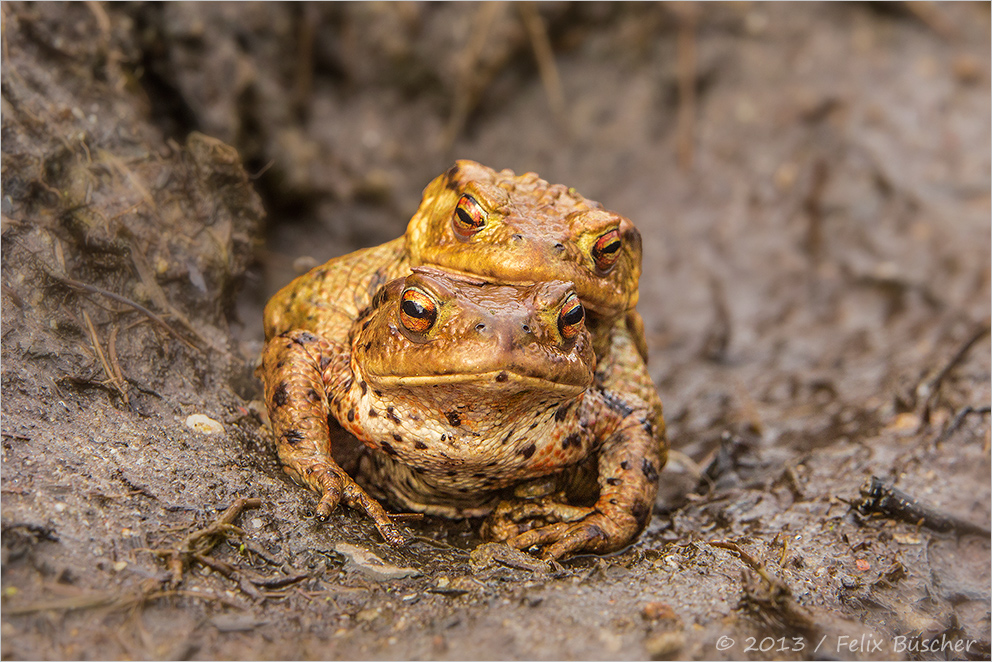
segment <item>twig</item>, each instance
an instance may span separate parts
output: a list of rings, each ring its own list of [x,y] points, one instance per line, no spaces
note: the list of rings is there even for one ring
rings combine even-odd
[[[458,84],[455,89],[452,112],[441,138],[441,148],[448,149],[461,132],[478,97],[480,88],[479,79],[483,77],[477,70],[480,59],[484,51],[489,33],[496,18],[503,9],[503,4],[499,2],[484,2],[479,6],[471,23],[473,27],[471,35],[460,57],[461,61]]]
[[[784,469],[783,474],[787,480],[787,485],[797,499],[803,501],[808,499],[802,487],[794,465],[789,463]]]
[[[938,394],[943,381],[954,367],[961,362],[973,345],[990,333],[990,323],[986,321],[964,342],[944,366],[939,370],[935,376],[919,385],[915,391],[918,398],[923,398],[923,403],[920,415],[920,426],[922,431],[922,426],[930,422],[930,416],[933,403]]]
[[[823,217],[822,200],[830,174],[827,161],[823,158],[817,158],[812,165],[809,187],[802,201],[802,207],[807,217],[808,224],[804,245],[812,266],[815,267],[819,265],[823,256]]]
[[[0,284],[0,292],[9,297],[14,305],[21,309],[25,308],[25,303],[17,293],[17,292],[7,285],[5,284]]]
[[[123,384],[126,383],[118,359],[116,348],[116,341],[120,326],[115,325],[111,330],[108,343],[108,357],[115,376],[118,381]]]
[[[938,9],[938,3],[933,2],[913,1],[907,1],[900,4],[904,9],[919,20],[938,35],[945,40],[954,38],[958,32],[953,23],[941,13],[942,8]]]
[[[145,255],[138,247],[133,237],[130,246],[130,256],[143,285],[156,305],[182,324],[182,326],[204,345],[212,344],[198,332],[186,316],[172,305],[165,293],[154,276],[150,265]]]
[[[709,480],[704,471],[703,467],[686,454],[680,451],[669,449],[668,454],[668,463],[676,463],[687,469],[692,476],[697,480]]]
[[[296,74],[294,82],[292,103],[294,108],[301,119],[305,119],[309,116],[312,97],[314,57],[314,42],[319,20],[317,13],[316,6],[311,3],[303,3],[300,7],[299,23],[297,27],[297,34],[298,42],[296,56]]]
[[[117,599],[114,595],[102,593],[42,601],[18,606],[4,606],[4,614],[17,615],[51,610],[58,611],[69,611],[95,608],[111,604]]]
[[[123,296],[97,286],[74,280],[45,269],[47,275],[68,287],[100,295],[128,306],[145,316],[189,348],[195,351],[203,351],[183,337],[159,316],[143,306]]]
[[[232,535],[238,536],[243,535],[243,531],[231,523],[245,510],[261,507],[261,499],[255,498],[239,498],[230,506],[212,523],[206,527],[193,532],[186,536],[176,548],[163,550],[152,550],[155,554],[168,557],[168,566],[172,576],[173,583],[177,584],[181,582],[184,568],[193,559],[199,560],[201,556],[205,557],[222,539]]]
[[[276,164],[276,159],[270,159],[265,165],[260,168],[257,172],[249,174],[248,179],[254,182],[261,178],[262,175],[269,170],[272,166]]]
[[[52,236],[53,250],[54,256],[57,264],[62,273],[66,273],[67,271],[66,263],[64,255],[64,250],[62,246],[62,243],[57,236]]]
[[[101,149],[97,152],[98,158],[104,163],[109,164],[110,168],[130,183],[151,209],[157,212],[158,208],[154,198],[147,188],[125,161],[115,154],[107,150]]]
[[[124,400],[125,404],[129,406],[129,399],[126,387],[127,383],[123,379],[119,380],[117,374],[108,361],[103,351],[97,334],[90,317],[85,309],[83,312],[83,318],[85,322],[85,326],[98,359],[109,381],[116,389]]]
[[[710,273],[709,282],[712,302],[714,310],[714,321],[708,325],[708,330],[704,339],[700,353],[706,359],[715,363],[723,362],[726,358],[726,352],[731,340],[733,329],[725,292],[721,281],[714,275]]]
[[[308,574],[287,575],[267,578],[263,577],[249,578],[250,583],[263,588],[271,588],[275,589],[282,588],[309,578]]]
[[[761,590],[755,584],[750,574],[744,571],[742,604],[754,610],[768,622],[782,624],[807,633],[817,632],[819,627],[811,612],[797,602],[790,588],[784,581],[767,571],[764,565],[748,554],[735,543],[728,541],[714,541],[707,543],[714,547],[725,549],[738,555],[765,583],[765,589]]]
[[[558,124],[566,131],[568,131],[565,101],[561,82],[547,30],[535,3],[530,1],[519,4],[520,15],[527,30],[537,63],[540,76],[552,111]]]
[[[861,487],[859,500],[851,505],[862,515],[878,514],[941,532],[955,531],[961,534],[990,535],[989,529],[938,510],[885,483],[879,477],[873,476]]]
[[[677,154],[679,167],[686,172],[692,168],[694,145],[694,129],[696,110],[696,89],[697,67],[696,36],[697,8],[691,4],[680,5],[679,18],[679,27],[677,41],[677,73],[679,96],[679,103],[677,121]]]
[[[115,610],[127,609],[159,598],[175,596],[194,597],[201,599],[218,601],[230,607],[243,610],[244,605],[225,596],[208,591],[170,590],[162,590],[155,587],[144,586],[130,595],[120,596],[109,593],[98,593],[59,599],[47,600],[16,606],[4,606],[4,613],[10,615],[20,615],[45,611],[70,611],[90,609],[108,606]]]
[[[935,447],[939,445],[953,434],[961,425],[966,417],[971,414],[979,414],[988,415],[992,410],[991,406],[973,407],[969,405],[961,409],[954,417],[951,422],[932,442]]]
[[[261,499],[239,499],[226,510],[220,517],[207,527],[193,532],[186,536],[176,548],[165,550],[149,550],[159,555],[168,557],[168,563],[172,576],[172,583],[177,584],[181,581],[184,567],[192,561],[198,562],[237,584],[240,590],[255,600],[262,600],[273,595],[256,588],[281,588],[308,578],[308,574],[287,575],[272,577],[262,577],[210,556],[209,551],[223,539],[233,535],[241,536],[245,533],[232,523],[245,508],[253,508],[261,505]]]
[[[100,3],[93,0],[87,0],[85,4],[96,20],[99,29],[102,35],[105,39],[109,38],[111,31],[111,22],[106,12]]]
[[[386,513],[390,520],[399,521],[418,521],[424,519],[424,513]]]
[[[735,543],[730,541],[710,541],[705,544],[718,548],[727,550],[734,553],[763,578],[770,583],[772,583],[778,580],[767,572],[763,565],[748,553]]]
[[[199,553],[193,553],[192,557],[203,565],[229,578],[233,577],[237,573],[237,569],[233,566],[227,563],[211,557],[205,554]]]

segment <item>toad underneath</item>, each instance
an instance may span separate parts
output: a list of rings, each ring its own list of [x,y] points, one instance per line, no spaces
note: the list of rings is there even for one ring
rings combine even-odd
[[[416,268],[411,275],[385,284],[354,323],[347,346],[300,328],[278,335],[267,344],[263,357],[265,392],[280,457],[293,477],[323,493],[317,512],[329,513],[339,499],[368,514],[386,539],[397,544],[405,539],[371,493],[407,510],[451,517],[489,516],[483,534],[519,548],[542,546],[545,559],[582,551],[609,552],[626,546],[646,524],[653,504],[661,458],[653,433],[651,407],[634,397],[623,398],[592,385],[595,360],[583,308],[570,283],[553,281],[527,286],[496,285],[431,268]],[[354,479],[330,458],[328,415],[368,447]]]

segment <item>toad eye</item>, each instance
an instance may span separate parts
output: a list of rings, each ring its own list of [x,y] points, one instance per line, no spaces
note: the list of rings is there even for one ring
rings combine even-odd
[[[437,316],[437,302],[427,294],[419,289],[409,288],[404,291],[401,298],[399,317],[404,327],[413,332],[421,334],[430,330],[436,322]]]
[[[469,194],[463,194],[457,204],[452,219],[452,226],[456,236],[462,239],[467,239],[479,231],[485,226],[486,212],[479,202]]]
[[[563,339],[567,340],[571,340],[578,336],[582,329],[582,325],[584,318],[584,309],[576,294],[572,292],[566,299],[562,307],[558,317],[558,327]]]
[[[601,271],[609,271],[618,259],[622,245],[620,234],[618,229],[614,228],[599,237],[593,246],[592,251],[592,256],[596,266]]]

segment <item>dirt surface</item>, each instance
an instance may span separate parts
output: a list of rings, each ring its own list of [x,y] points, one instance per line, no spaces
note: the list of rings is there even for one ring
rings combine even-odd
[[[5,659],[98,658],[987,659],[990,654],[990,16],[988,4],[279,4],[2,4],[2,654]],[[640,304],[674,450],[648,531],[630,548],[607,558],[580,557],[552,567],[477,541],[477,522],[409,522],[415,541],[403,550],[385,546],[368,520],[343,508],[326,524],[312,518],[315,497],[285,479],[257,408],[260,386],[251,374],[261,347],[261,306],[275,290],[308,265],[400,235],[426,183],[459,157],[564,183],[634,219],[645,239]],[[853,510],[872,475],[880,492]]]

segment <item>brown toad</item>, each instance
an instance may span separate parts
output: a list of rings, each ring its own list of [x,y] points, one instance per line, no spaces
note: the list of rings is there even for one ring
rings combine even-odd
[[[653,408],[635,396],[618,394],[594,385],[595,358],[583,308],[570,283],[552,280],[524,286],[499,285],[432,268],[416,268],[411,275],[386,283],[356,317],[344,344],[322,335],[319,328],[288,330],[270,339],[262,364],[266,395],[280,457],[293,477],[323,494],[317,512],[326,516],[340,499],[370,515],[387,541],[401,542],[404,538],[369,491],[404,509],[449,517],[491,516],[483,531],[520,549],[540,544],[545,558],[556,558],[582,550],[602,553],[619,549],[633,540],[649,519],[663,457],[655,436]],[[368,447],[354,480],[331,459],[327,417],[331,416]]]

